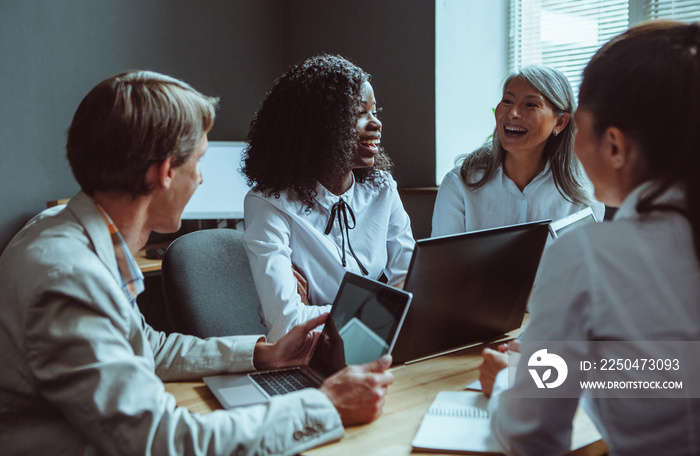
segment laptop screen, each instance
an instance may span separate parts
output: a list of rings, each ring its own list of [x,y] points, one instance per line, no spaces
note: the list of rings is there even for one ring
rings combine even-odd
[[[349,364],[363,364],[377,359],[383,355],[391,352],[411,299],[411,294],[375,281],[350,273],[346,273],[323,331],[318,341],[309,365],[312,369],[327,377]]]
[[[548,220],[421,240],[417,241],[404,288],[413,293],[413,302],[398,340],[394,356],[395,363],[414,360],[499,336],[521,325],[528,298],[548,234]]]

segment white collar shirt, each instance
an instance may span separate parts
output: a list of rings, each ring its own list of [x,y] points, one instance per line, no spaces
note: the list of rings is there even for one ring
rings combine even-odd
[[[460,166],[456,167],[447,174],[440,186],[434,208],[432,223],[432,236],[441,236],[541,220],[557,220],[583,209],[585,207],[567,201],[557,188],[548,162],[544,169],[521,191],[517,186],[503,171],[502,167],[498,168],[493,176],[482,186],[477,189],[469,189],[462,179],[460,173]],[[601,203],[595,202],[591,206],[597,221],[603,221],[605,206]]]
[[[523,341],[605,341],[616,340],[639,341],[700,341],[700,267],[693,248],[693,240],[688,219],[675,212],[655,212],[643,216],[636,213],[636,203],[650,185],[644,184],[631,193],[617,212],[612,222],[585,225],[562,236],[544,253],[529,305],[531,315],[529,324],[522,337]],[[637,399],[585,398],[581,402],[601,432],[613,455],[663,454],[668,455],[700,454],[700,399]],[[515,454],[562,454],[568,451],[572,419],[579,399],[518,399],[507,391],[507,369],[499,373],[489,407],[494,416],[494,431],[505,448]],[[581,349],[575,344],[564,344],[557,354],[564,359],[576,359],[568,351]],[[663,202],[679,202],[680,192],[674,188],[663,195]],[[517,376],[513,389],[523,388],[528,375]]]
[[[269,330],[268,339],[277,341],[293,327],[329,310],[346,270],[364,276],[357,259],[367,271],[367,277],[377,279],[384,274],[390,284],[397,284],[405,279],[415,242],[412,235],[409,218],[402,205],[395,182],[388,173],[382,173],[383,183],[353,183],[349,190],[337,197],[318,183],[316,203],[310,210],[288,192],[281,192],[279,198],[273,196],[267,197],[251,189],[244,202],[245,230],[243,238],[261,305],[261,315]],[[330,234],[325,233],[332,209],[342,198],[354,213],[355,226],[346,233],[334,218]],[[311,305],[307,306],[302,303],[297,290],[297,283],[292,271],[292,264],[302,271],[308,282],[308,297]],[[341,264],[344,256],[346,265]],[[350,227],[352,221],[348,212]]]

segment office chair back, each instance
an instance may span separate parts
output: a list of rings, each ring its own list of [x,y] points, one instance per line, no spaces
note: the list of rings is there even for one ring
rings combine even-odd
[[[398,191],[402,201],[405,210],[409,216],[414,239],[418,240],[431,237],[432,227],[432,218],[434,206],[438,190],[438,187],[423,187],[419,188],[399,188]]]
[[[162,267],[163,288],[167,311],[172,331],[204,338],[218,336],[236,335],[267,334],[267,330],[258,315],[259,301],[247,256],[242,244],[242,232],[231,229],[210,229],[190,233],[176,239],[169,247],[164,256]]]

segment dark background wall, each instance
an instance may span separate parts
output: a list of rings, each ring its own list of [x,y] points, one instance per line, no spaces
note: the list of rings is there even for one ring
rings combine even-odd
[[[337,53],[347,57],[372,75],[372,83],[378,104],[383,110],[380,116],[383,126],[382,143],[396,164],[395,177],[400,187],[435,186],[435,2],[423,0],[326,1],[310,0],[286,1],[285,22],[288,45],[285,53],[286,63],[290,64],[321,52]]]
[[[31,0],[19,1],[0,0],[0,235],[0,251],[27,220],[44,208],[47,200],[72,196],[78,189],[65,159],[65,133],[80,100],[96,83],[121,71],[138,68],[162,72],[185,80],[204,93],[220,97],[221,107],[210,140],[244,140],[252,115],[274,79],[290,65],[320,51],[344,54],[373,75],[373,84],[380,105],[384,107],[384,144],[396,164],[395,176],[401,187],[435,185],[435,3],[422,0],[358,0],[351,2],[330,2],[323,0],[204,0],[196,2],[177,0],[143,2],[139,0]]]

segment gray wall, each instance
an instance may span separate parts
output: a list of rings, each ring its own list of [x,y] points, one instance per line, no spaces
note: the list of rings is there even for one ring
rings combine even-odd
[[[396,166],[395,177],[400,187],[435,186],[435,2],[423,0],[367,0],[337,1],[295,0],[286,3],[285,17],[287,44],[285,52],[288,65],[321,52],[337,53],[349,58],[356,64],[372,75],[372,83],[379,106],[383,108],[380,118],[383,124],[382,143]]]
[[[385,146],[397,164],[396,178],[401,186],[434,185],[435,156],[434,93],[434,2],[401,0],[338,2],[319,0],[204,0],[196,2],[177,0],[144,2],[139,0],[23,0],[0,0],[0,202],[0,251],[27,220],[44,208],[47,200],[72,196],[78,189],[65,159],[65,133],[80,99],[99,81],[121,71],[137,68],[155,70],[183,79],[204,93],[222,98],[216,125],[209,136],[213,140],[242,140],[259,102],[276,76],[292,63],[318,52],[343,53],[372,74],[378,99],[384,108]]]

